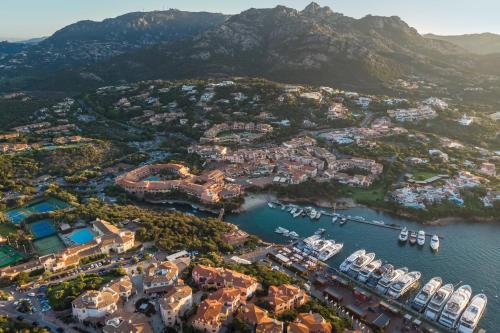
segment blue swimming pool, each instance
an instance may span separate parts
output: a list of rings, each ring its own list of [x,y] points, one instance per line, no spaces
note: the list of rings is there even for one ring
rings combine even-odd
[[[94,239],[94,235],[90,229],[88,228],[84,228],[73,231],[68,237],[71,241],[78,245],[87,243],[93,240]]]

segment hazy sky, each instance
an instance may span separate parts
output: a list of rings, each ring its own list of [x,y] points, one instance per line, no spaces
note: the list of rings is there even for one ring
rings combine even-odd
[[[273,7],[278,4],[301,9],[311,1],[308,0],[175,0],[0,0],[0,38],[16,39],[46,36],[67,25],[83,19],[100,20],[133,11],[147,11],[173,8],[192,11],[208,11],[232,14],[238,13],[250,7],[260,8]],[[370,14],[382,15],[386,16],[395,15],[399,16],[421,33],[454,34],[485,32],[500,33],[500,0],[494,0],[317,0],[320,5],[329,6],[335,11],[357,18]]]

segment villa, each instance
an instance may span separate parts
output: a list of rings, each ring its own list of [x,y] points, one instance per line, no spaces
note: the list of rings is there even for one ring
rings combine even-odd
[[[316,313],[299,313],[295,321],[289,324],[287,332],[290,333],[332,333],[332,325],[323,318],[320,314]]]
[[[165,261],[160,263],[156,262],[151,264],[146,268],[144,269],[143,276],[143,289],[146,294],[166,292],[177,280],[178,278],[179,271],[176,265],[169,261]]]
[[[265,310],[259,307],[254,304],[250,303],[242,306],[239,310],[238,317],[243,321],[249,325],[257,333],[283,333],[283,322],[270,317],[268,311]]]
[[[106,325],[102,328],[103,333],[124,333],[122,332],[131,333],[153,333],[154,331],[149,322],[146,316],[140,313],[116,312],[109,316],[110,318],[105,321]]]
[[[200,287],[204,289],[214,288],[218,289],[228,287],[240,288],[245,296],[246,297],[253,295],[259,286],[259,284],[255,278],[235,271],[223,268],[217,268],[201,265],[194,266],[192,273],[192,277],[195,283]]]
[[[184,315],[187,311],[191,309],[193,304],[192,297],[192,290],[190,286],[184,285],[179,285],[171,288],[169,290],[164,297],[160,298],[159,303],[161,316],[164,324],[169,327],[173,327],[180,322],[180,317]]]
[[[295,286],[291,285],[285,284],[286,285],[274,286],[269,287],[268,296],[268,301],[270,306],[275,314],[279,314],[287,310],[294,309],[304,304],[308,301],[308,296],[306,292]]]

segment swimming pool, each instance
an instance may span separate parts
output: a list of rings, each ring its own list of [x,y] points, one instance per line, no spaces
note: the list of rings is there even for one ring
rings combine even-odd
[[[94,239],[94,235],[92,232],[89,228],[81,228],[83,229],[78,229],[69,234],[68,237],[71,241],[78,245],[87,243],[93,240]]]

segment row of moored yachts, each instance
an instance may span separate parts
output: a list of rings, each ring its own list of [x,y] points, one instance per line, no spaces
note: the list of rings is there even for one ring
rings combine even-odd
[[[281,205],[281,210],[283,210],[289,212],[294,218],[301,217],[305,217],[307,216],[314,220],[315,219],[317,220],[321,218],[321,217],[324,212],[322,211],[318,211],[312,207],[308,207],[302,208],[298,206],[292,205],[287,205],[278,203],[268,202],[268,206],[271,208],[275,208],[280,205]]]
[[[452,283],[444,285],[441,277],[435,277],[428,281],[416,295],[411,304],[414,309],[424,313],[427,318],[438,322],[448,329],[455,329],[461,333],[473,333],[486,309],[487,299],[486,294],[478,294],[471,298],[473,289],[468,285],[461,285],[456,291]],[[417,271],[409,272],[407,267],[396,269],[390,264],[385,264],[379,259],[375,260],[375,253],[367,253],[362,249],[355,252],[345,259],[339,267],[342,272],[374,289],[379,293],[394,299],[398,299],[417,287],[422,274]]]
[[[405,226],[401,231],[398,238],[400,242],[404,243],[405,242],[409,240],[410,244],[414,244],[416,243],[421,246],[425,245],[426,237],[426,233],[422,230],[418,231],[418,233],[414,231],[409,231]],[[434,251],[438,250],[440,245],[439,236],[434,234],[431,238],[430,246]]]

